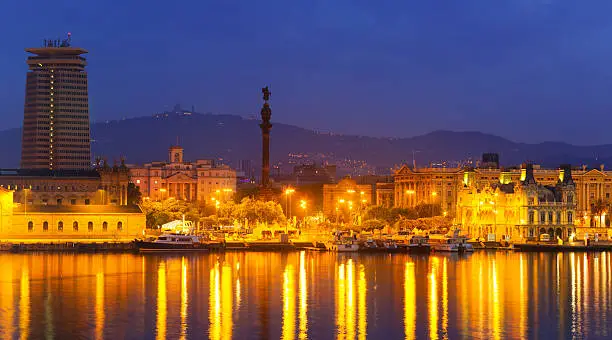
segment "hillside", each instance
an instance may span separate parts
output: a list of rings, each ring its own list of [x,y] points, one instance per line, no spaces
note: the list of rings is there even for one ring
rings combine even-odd
[[[499,152],[502,164],[511,165],[518,164],[527,160],[549,166],[556,166],[562,163],[598,165],[612,160],[612,145],[588,146],[575,146],[563,143],[551,142],[536,144],[517,143],[503,138],[478,132],[462,132],[438,131],[416,137],[395,139],[323,134],[286,124],[274,124],[271,136],[271,152],[272,162],[285,161],[289,153],[320,153],[336,159],[350,158],[364,160],[373,165],[386,166],[412,161],[412,151],[415,150],[418,164],[424,164],[432,160],[458,160],[470,157],[478,159],[483,152]],[[176,143],[178,137],[181,145],[185,148],[185,159],[208,158],[221,158],[232,164],[241,159],[250,159],[256,162],[260,160],[261,140],[258,121],[231,115],[196,114],[189,116],[171,116],[163,118],[144,117],[115,121],[92,123],[92,151],[94,155],[106,156],[111,161],[125,155],[128,163],[142,163],[154,160],[165,160],[168,146]],[[21,129],[0,130],[1,156],[0,167],[7,168],[19,166]]]

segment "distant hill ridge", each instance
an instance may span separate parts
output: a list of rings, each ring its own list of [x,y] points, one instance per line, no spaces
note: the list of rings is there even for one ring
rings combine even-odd
[[[479,132],[435,131],[424,135],[407,138],[382,138],[322,133],[290,125],[273,122],[271,137],[271,158],[273,163],[279,160],[286,161],[288,153],[326,153],[338,158],[362,159],[375,166],[390,166],[404,162],[411,163],[414,149],[418,165],[426,165],[429,161],[444,160],[479,159],[483,152],[495,152],[500,154],[500,162],[504,165],[515,165],[527,161],[553,167],[563,163],[569,163],[576,166],[584,164],[597,168],[600,164],[612,164],[612,145],[576,146],[559,142],[547,142],[535,144],[518,143],[496,136]],[[185,159],[192,160],[199,158],[222,158],[232,165],[242,159],[252,159],[256,164],[260,161],[261,141],[259,121],[234,115],[194,114],[179,116],[155,117],[151,116],[104,122],[92,123],[92,151],[94,156],[106,156],[110,163],[125,155],[127,163],[141,163],[166,160],[168,147],[176,142],[178,136],[180,143],[185,149]],[[0,132],[0,168],[19,167],[21,129],[15,128]]]

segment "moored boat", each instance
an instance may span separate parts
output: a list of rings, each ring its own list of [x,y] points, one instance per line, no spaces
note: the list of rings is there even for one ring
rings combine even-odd
[[[201,241],[200,237],[194,235],[172,234],[163,234],[156,239],[151,241],[141,240],[136,240],[135,244],[140,252],[154,252],[185,251],[209,251],[209,246]]]
[[[407,247],[409,253],[429,253],[431,250],[431,246],[429,243],[429,238],[424,236],[413,235],[410,239],[409,239]]]
[[[469,252],[473,252],[473,246],[467,242],[468,238],[460,235],[460,230],[456,229],[450,234],[429,234],[429,241],[433,250],[440,252],[456,252],[460,253]]]
[[[326,246],[327,250],[337,252],[356,252],[360,249],[359,245],[356,240],[350,239],[351,238],[347,238],[345,239],[339,240],[326,244]]]

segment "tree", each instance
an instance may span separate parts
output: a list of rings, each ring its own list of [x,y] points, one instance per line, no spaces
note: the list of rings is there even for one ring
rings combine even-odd
[[[366,231],[379,230],[385,227],[385,222],[380,220],[374,219],[370,219],[363,222],[361,228]]]
[[[259,200],[254,200],[250,198],[246,197],[239,204],[235,204],[232,202],[223,203],[219,208],[219,216],[226,217],[242,221],[269,223],[278,222],[285,222],[286,218],[283,212],[281,205],[273,201],[264,202]]]

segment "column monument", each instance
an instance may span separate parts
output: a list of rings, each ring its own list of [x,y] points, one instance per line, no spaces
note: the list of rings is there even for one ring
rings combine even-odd
[[[272,126],[270,122],[271,116],[271,110],[268,102],[271,94],[267,86],[262,89],[264,103],[261,112],[261,121],[260,126],[262,133],[262,174],[260,195],[262,199],[270,199],[272,194],[270,184],[269,173],[270,175],[270,130]]]

